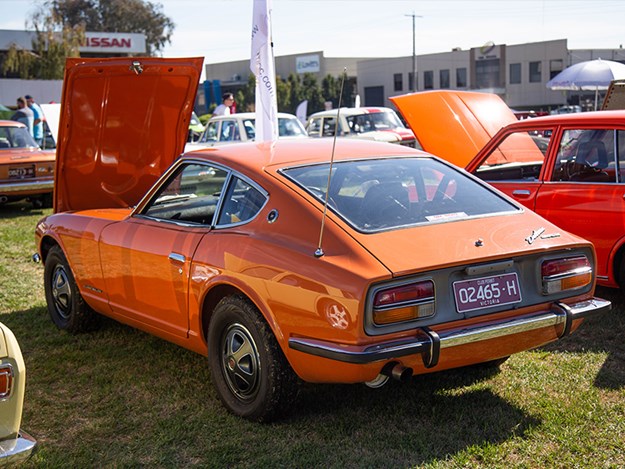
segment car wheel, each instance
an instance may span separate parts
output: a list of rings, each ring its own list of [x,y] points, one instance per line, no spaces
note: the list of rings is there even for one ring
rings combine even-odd
[[[242,297],[232,296],[222,299],[216,307],[211,318],[208,330],[208,357],[212,380],[222,402],[233,414],[255,421],[270,421],[288,411],[295,401],[298,393],[298,380],[282,352],[270,328],[256,308]]]
[[[80,294],[73,275],[66,258],[60,247],[55,246],[50,249],[45,262],[44,277],[45,292],[48,310],[52,320],[58,328],[73,333],[78,333],[93,329],[97,324],[98,315],[86,303]]]

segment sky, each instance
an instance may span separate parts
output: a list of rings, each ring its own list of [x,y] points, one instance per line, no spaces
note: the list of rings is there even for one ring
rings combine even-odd
[[[413,48],[413,15],[415,15],[415,49],[417,55],[449,51],[453,48],[469,49],[490,42],[497,44],[519,44],[567,38],[569,49],[610,49],[625,46],[625,0],[438,0],[434,1],[364,0],[273,0],[272,27],[275,56],[320,51],[327,57],[394,57],[411,56]],[[149,0],[162,5],[163,11],[176,24],[171,42],[162,52],[164,57],[202,56],[207,64],[249,59],[251,38],[252,0]],[[0,29],[24,30],[28,18],[40,2],[35,0],[0,0]]]

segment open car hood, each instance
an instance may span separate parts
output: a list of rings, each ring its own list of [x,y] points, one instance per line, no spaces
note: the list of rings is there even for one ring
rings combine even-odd
[[[66,64],[57,150],[54,201],[55,212],[111,207],[125,207],[135,205],[145,193],[182,151],[186,142],[188,129],[202,66],[203,58],[180,58],[174,59],[125,57],[106,59],[68,59]]]
[[[485,93],[446,90],[421,92],[392,97],[390,99],[397,107],[415,134],[417,139],[425,151],[438,156],[456,165],[464,168],[501,128],[517,120],[513,112],[497,95]]]

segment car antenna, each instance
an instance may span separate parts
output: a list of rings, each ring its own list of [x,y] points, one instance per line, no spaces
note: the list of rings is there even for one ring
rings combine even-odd
[[[314,254],[316,258],[321,258],[324,254],[322,246],[323,235],[328,205],[331,180],[335,151],[336,141],[338,132],[340,112],[345,79],[347,68],[344,67],[341,83],[335,127],[330,163],[327,182],[327,187],[325,196],[324,207],[321,224],[318,247]]]

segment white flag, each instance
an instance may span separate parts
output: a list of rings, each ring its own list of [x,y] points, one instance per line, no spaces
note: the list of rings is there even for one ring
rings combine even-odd
[[[254,0],[252,32],[251,37],[252,42],[250,68],[256,77],[256,96],[255,100],[256,118],[255,126],[257,142],[278,140],[277,104],[275,70],[271,37],[271,0]]]
[[[304,125],[306,125],[307,109],[308,100],[302,100],[304,101],[300,102],[296,109],[296,116],[300,122]]]

